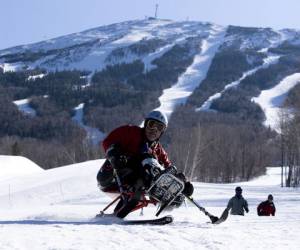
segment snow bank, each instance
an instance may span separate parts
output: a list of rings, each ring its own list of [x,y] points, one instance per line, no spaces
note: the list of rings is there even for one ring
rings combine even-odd
[[[8,156],[0,155],[0,181],[4,179],[10,178],[18,176],[27,175],[34,173],[42,172],[45,171],[36,164],[30,160],[24,157],[18,156]]]

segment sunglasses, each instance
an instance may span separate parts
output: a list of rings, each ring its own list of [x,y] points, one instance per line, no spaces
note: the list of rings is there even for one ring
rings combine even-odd
[[[146,125],[148,128],[152,129],[156,128],[157,130],[161,132],[165,129],[165,125],[160,122],[159,122],[155,120],[149,120]]]

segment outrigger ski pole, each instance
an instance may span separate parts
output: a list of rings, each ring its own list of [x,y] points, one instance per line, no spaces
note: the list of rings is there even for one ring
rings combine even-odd
[[[223,212],[220,218],[217,217],[211,214],[207,211],[206,210],[206,209],[198,204],[192,197],[186,196],[186,198],[190,201],[196,206],[197,206],[199,210],[203,212],[205,215],[209,217],[213,225],[214,224],[218,224],[226,220],[228,216],[228,211],[226,208]]]
[[[123,198],[124,198],[124,192],[121,181],[118,175],[116,170],[114,168],[114,175],[116,179],[120,194],[110,203],[102,210],[100,211],[99,216],[104,216],[104,212],[111,206],[120,199]]]
[[[120,195],[119,195],[110,203],[102,210],[100,212],[98,216],[99,217],[100,217],[104,216],[104,212],[117,201],[120,199],[121,199],[122,195],[121,193]]]

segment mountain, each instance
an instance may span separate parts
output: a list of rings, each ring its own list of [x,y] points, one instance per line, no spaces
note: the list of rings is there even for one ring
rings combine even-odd
[[[142,58],[149,63],[169,50],[176,44],[182,44],[191,38],[200,40],[208,36],[210,32],[214,27],[212,24],[196,22],[184,22],[178,23],[166,20],[155,20],[141,20],[124,22],[101,27],[41,42],[34,44],[15,47],[0,51],[1,62],[18,65],[17,68],[30,68],[41,67],[50,70],[70,70],[74,69],[81,70],[98,71],[103,69],[108,65],[125,62],[127,63]],[[4,63],[4,69],[9,66]]]
[[[270,28],[223,26],[211,23],[189,21],[179,22],[152,18],[143,20],[136,20],[113,24],[36,43],[0,50],[0,125],[0,153],[20,152],[47,168],[97,158],[101,153],[97,145],[112,128],[128,123],[141,124],[143,118],[150,110],[158,108],[166,112],[170,121],[170,126],[163,140],[176,164],[188,171],[191,176],[204,181],[219,181],[218,177],[229,182],[236,180],[244,180],[263,173],[265,165],[279,162],[277,144],[270,146],[270,142],[275,142],[278,129],[279,106],[291,110],[300,107],[298,98],[300,91],[297,85],[300,80],[300,32],[292,29],[275,30]],[[200,174],[204,171],[209,177],[205,177]],[[237,166],[234,171],[231,166]]]
[[[90,82],[93,73],[105,70],[107,66],[111,67],[122,64],[131,64],[138,61],[142,62],[143,72],[136,71],[135,74],[147,73],[165,65],[159,64],[159,59],[171,60],[162,64],[171,63],[173,55],[184,56],[189,62],[181,60],[173,61],[183,66],[183,70],[175,69],[177,75],[186,74],[186,78],[190,77],[190,73],[186,71],[195,59],[211,46],[215,45],[215,49],[209,55],[214,61],[210,60],[207,65],[200,65],[195,70],[204,76],[199,79],[194,79],[194,86],[192,91],[197,88],[190,102],[201,110],[201,106],[210,96],[223,90],[225,86],[238,81],[251,81],[251,85],[260,85],[255,88],[264,89],[274,85],[282,78],[298,71],[298,56],[300,44],[300,31],[287,29],[277,31],[270,28],[254,28],[230,26],[224,27],[210,23],[186,21],[182,22],[175,22],[170,20],[154,19],[146,19],[123,22],[100,27],[32,44],[14,47],[0,51],[0,65],[4,72],[12,70],[33,70],[37,68],[43,69],[49,72],[71,70],[78,70],[86,73],[80,77],[86,78],[86,85]],[[267,69],[270,65],[274,68],[280,68],[275,77],[267,77],[261,69],[269,72],[273,69]],[[176,76],[170,83],[166,83],[166,78],[159,90],[176,84]],[[131,72],[124,72],[123,81],[130,77]],[[212,106],[218,110],[223,109],[218,103]],[[256,77],[261,78],[265,83],[257,83]],[[185,47],[188,51],[182,52],[177,49]],[[251,95],[257,95],[257,90],[252,90]],[[289,63],[288,70],[281,65]],[[30,76],[33,80],[42,75]],[[129,83],[144,85],[135,81]],[[115,78],[116,72],[111,72]],[[197,101],[193,100],[196,95]]]
[[[280,168],[268,168],[267,173],[252,181],[232,184],[210,184],[198,182],[194,184],[195,188],[194,199],[214,215],[219,216],[226,206],[228,201],[234,194],[234,190],[237,185],[243,187],[243,195],[249,204],[249,212],[244,216],[235,216],[229,215],[227,221],[219,225],[213,225],[209,223],[210,219],[190,203],[167,213],[174,217],[174,223],[164,226],[127,226],[107,223],[92,224],[94,216],[110,202],[111,198],[97,189],[95,176],[103,160],[97,160],[19,176],[0,182],[0,217],[1,249],[35,249],[136,249],[142,247],[146,249],[182,249],[186,247],[190,249],[235,249],[238,245],[238,249],[265,249],[269,247],[280,250],[285,249],[293,250],[299,249],[299,242],[297,238],[299,234],[300,204],[299,200],[300,190],[280,187]],[[274,197],[274,201],[277,211],[274,217],[257,217],[256,208],[260,202],[265,200],[270,192]],[[156,211],[155,206],[149,206],[144,209],[143,218],[153,218]],[[10,165],[18,172],[22,172],[22,161],[17,160]],[[139,210],[127,217],[133,219],[141,219]],[[23,163],[28,164],[29,160],[23,159]],[[0,167],[3,163],[0,157]]]

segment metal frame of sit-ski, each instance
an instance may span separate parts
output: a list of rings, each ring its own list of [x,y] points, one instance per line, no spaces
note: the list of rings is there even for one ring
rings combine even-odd
[[[158,216],[162,210],[172,202],[177,196],[177,195],[181,193],[184,187],[184,183],[173,175],[166,173],[160,176],[150,187],[150,188],[143,193],[141,199],[136,207],[132,211],[132,212],[142,208],[146,207],[150,204],[156,205],[161,202],[161,198],[167,197],[171,197],[163,204],[159,208],[156,216]],[[128,192],[123,189],[121,185],[119,185],[119,191],[113,191],[109,192],[114,194],[119,193],[119,195],[104,208],[104,209],[99,213],[103,215],[105,211],[109,208],[124,196],[132,196],[135,194],[132,192]],[[177,188],[176,192],[172,192],[169,190],[173,187],[174,189],[174,183],[177,183]],[[120,184],[120,179],[116,175],[117,183]],[[157,185],[162,184],[161,187]],[[157,194],[160,193],[161,197]],[[166,180],[168,179],[168,181],[163,181]]]

